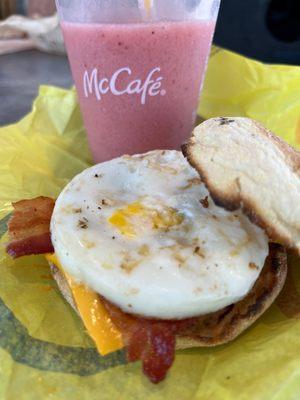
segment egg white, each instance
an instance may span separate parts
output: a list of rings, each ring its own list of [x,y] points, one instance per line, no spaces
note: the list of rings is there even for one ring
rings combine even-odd
[[[228,212],[214,204],[198,175],[178,151],[154,151],[143,155],[126,156],[93,166],[75,177],[66,187],[57,199],[51,223],[52,240],[56,254],[65,271],[77,281],[83,283],[125,311],[148,317],[167,319],[180,319],[214,312],[243,298],[251,290],[261,271],[268,253],[268,239],[264,232],[253,224],[239,212]],[[128,209],[139,210],[128,215]]]

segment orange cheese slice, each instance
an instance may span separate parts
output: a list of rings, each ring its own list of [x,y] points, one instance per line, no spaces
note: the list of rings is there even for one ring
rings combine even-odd
[[[103,356],[120,349],[124,347],[121,334],[120,332],[113,323],[106,309],[103,304],[99,295],[82,284],[76,283],[69,275],[65,273],[63,268],[55,254],[47,254],[46,259],[57,267],[63,273],[67,280],[77,307],[83,322],[89,334],[94,341],[99,352]]]

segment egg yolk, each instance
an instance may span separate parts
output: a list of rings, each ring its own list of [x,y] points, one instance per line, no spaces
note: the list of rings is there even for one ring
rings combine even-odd
[[[134,202],[123,208],[116,210],[108,220],[110,224],[117,228],[121,234],[125,235],[132,238],[138,236],[140,229],[164,230],[168,230],[172,227],[180,225],[183,220],[183,215],[179,214],[178,211],[173,208],[166,206],[161,207],[159,210],[146,206],[139,202]]]

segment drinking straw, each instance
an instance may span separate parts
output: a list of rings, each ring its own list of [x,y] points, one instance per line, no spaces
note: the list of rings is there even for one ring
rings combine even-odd
[[[148,14],[150,14],[152,6],[152,0],[144,0],[144,6],[147,11]]]
[[[142,16],[144,20],[148,20],[150,19],[151,11],[153,3],[153,0],[138,0],[139,8],[141,12]]]

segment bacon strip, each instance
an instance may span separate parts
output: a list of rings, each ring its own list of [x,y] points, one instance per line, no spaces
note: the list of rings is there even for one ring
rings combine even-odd
[[[124,313],[123,311],[102,297],[102,300],[114,323],[121,332],[124,340],[126,344],[127,358],[129,362],[140,360],[142,361],[144,374],[149,378],[152,383],[158,383],[165,379],[167,373],[174,361],[175,355],[176,335],[185,333],[191,330],[197,322],[197,318],[191,318],[183,320],[173,321],[155,320],[147,319]]]
[[[54,252],[50,234],[50,223],[55,203],[53,199],[45,197],[39,197],[29,200],[24,200],[14,203],[13,202],[14,211],[8,223],[8,230],[10,241],[6,248],[8,254],[15,258],[27,255],[31,255],[44,254],[50,252]]]

